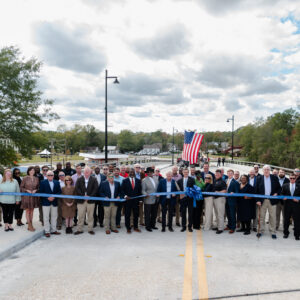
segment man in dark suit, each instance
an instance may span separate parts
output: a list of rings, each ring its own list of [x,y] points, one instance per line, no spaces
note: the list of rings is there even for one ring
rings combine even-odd
[[[75,189],[75,195],[96,197],[98,194],[98,183],[96,178],[91,175],[92,171],[89,167],[85,167],[83,176],[79,177],[76,182]],[[95,201],[91,200],[85,200],[77,199],[78,219],[78,226],[77,230],[74,235],[77,235],[83,233],[83,229],[86,213],[88,218],[88,231],[91,235],[95,234],[93,230],[93,216],[95,204]]]
[[[57,198],[51,197],[41,197],[42,206],[43,212],[44,227],[45,231],[45,236],[49,238],[50,237],[50,233],[52,234],[59,235],[60,233],[61,232],[57,232],[56,228],[57,218],[57,210],[58,202]],[[47,174],[47,179],[40,182],[40,186],[39,191],[40,193],[49,194],[60,194],[62,193],[60,185],[58,181],[54,180],[53,181],[54,174],[52,171],[48,171]],[[51,216],[51,224],[50,221],[50,214]]]
[[[226,197],[226,203],[225,207],[228,220],[228,226],[224,229],[229,231],[230,234],[234,233],[234,232],[236,228],[236,212],[237,198],[235,197]],[[239,191],[239,184],[233,177],[234,173],[235,172],[231,169],[227,171],[228,178],[227,181],[227,193],[238,193]]]
[[[176,195],[169,194],[171,195],[163,195],[158,198],[160,198],[160,202],[162,209],[162,232],[165,232],[166,222],[166,215],[168,211],[168,225],[169,231],[173,232],[172,224],[173,216],[174,211],[176,203]],[[175,180],[173,179],[172,178],[172,172],[170,171],[166,173],[166,179],[162,179],[159,183],[157,190],[157,192],[176,192],[178,191]]]
[[[130,222],[131,212],[133,213],[133,219],[134,231],[137,232],[141,232],[141,231],[138,227],[139,208],[139,204],[140,198],[134,199],[131,198],[134,197],[139,196],[142,194],[142,190],[141,181],[140,179],[135,178],[135,171],[134,169],[130,169],[129,173],[129,177],[125,178],[122,183],[122,192],[126,200],[125,203],[125,225],[127,229],[127,233],[130,234],[131,232],[131,226]]]
[[[104,201],[102,202],[104,209],[104,224],[106,232],[106,234],[110,234],[111,232],[118,233],[118,231],[116,227],[116,215],[118,206],[121,202],[113,201]],[[108,199],[120,199],[121,195],[121,186],[119,182],[114,180],[114,175],[112,172],[107,175],[107,180],[102,183],[99,188],[99,191],[100,197],[104,197]]]
[[[180,207],[182,219],[182,227],[181,232],[184,232],[186,229],[186,215],[188,209],[188,228],[189,232],[192,232],[193,218],[193,199],[189,197],[188,197],[183,194],[180,198]],[[195,185],[195,181],[192,177],[188,176],[189,172],[189,171],[186,167],[183,171],[183,178],[182,178],[177,182],[181,191],[185,191],[186,187],[192,187]]]
[[[281,214],[282,212],[283,218],[283,224],[284,222],[284,204],[283,200],[279,200],[277,205],[276,208],[276,230],[278,230],[280,224]],[[285,171],[282,169],[281,168],[278,172],[278,177],[281,188],[282,188],[284,184],[289,183],[290,181],[285,175]],[[274,172],[275,168],[273,171]]]
[[[290,218],[293,217],[294,223],[294,235],[296,240],[299,240],[300,234],[300,205],[299,200],[295,199],[292,200],[288,199],[284,199],[284,238],[288,238],[289,234],[289,232]],[[293,173],[291,176],[290,174],[290,183],[287,183],[283,184],[281,194],[285,196],[292,196],[299,197],[300,195],[300,185],[296,185],[296,177]]]
[[[261,232],[257,233],[257,237],[260,237],[264,233],[265,221],[266,212],[269,211],[269,230],[271,233],[273,239],[276,239],[276,204],[278,203],[278,199],[269,199],[257,198],[257,204],[260,210],[260,228]],[[265,165],[263,168],[263,175],[257,178],[256,194],[264,195],[268,195],[276,196],[280,194],[281,190],[280,184],[278,178],[270,173],[271,170],[269,165]]]
[[[206,174],[210,174],[213,178],[213,181],[215,181],[215,174],[210,171],[209,170],[209,165],[208,163],[204,163],[203,168],[203,172],[201,172],[201,175],[203,182]]]
[[[93,227],[96,227],[97,225],[97,221],[99,221],[100,227],[103,227],[104,213],[104,209],[102,203],[102,201],[96,201],[94,211],[93,217],[94,219],[94,223]],[[100,188],[101,183],[102,183],[107,179],[106,176],[100,173],[100,167],[97,166],[94,170],[94,174],[91,176],[94,176],[97,180],[99,188]]]

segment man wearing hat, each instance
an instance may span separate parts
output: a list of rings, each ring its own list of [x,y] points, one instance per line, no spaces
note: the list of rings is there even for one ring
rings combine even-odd
[[[148,176],[143,179],[142,184],[142,195],[146,195],[144,199],[144,208],[145,220],[146,230],[152,233],[152,229],[159,229],[155,226],[156,222],[158,204],[158,201],[156,196],[148,196],[148,194],[157,192],[158,182],[157,178],[153,177],[154,171],[153,167],[148,167],[146,170],[147,175]]]

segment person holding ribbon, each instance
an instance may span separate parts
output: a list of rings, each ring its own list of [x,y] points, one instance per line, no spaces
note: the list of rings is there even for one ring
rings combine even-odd
[[[199,200],[201,201],[196,201],[196,207],[193,208],[193,228],[197,230],[200,230],[202,221],[203,209],[204,200]],[[202,180],[201,171],[197,170],[195,173],[196,178],[195,179],[195,183],[203,192],[205,187],[205,182]]]
[[[172,224],[173,216],[174,211],[176,203],[176,196],[175,194],[171,194],[173,192],[177,192],[178,191],[175,180],[173,179],[172,178],[172,172],[170,171],[166,173],[166,179],[161,179],[158,186],[157,191],[158,193],[162,192],[166,192],[170,194],[166,195],[162,195],[159,197],[162,210],[162,232],[165,232],[166,224],[166,215],[168,211],[168,227],[170,232],[173,232]]]

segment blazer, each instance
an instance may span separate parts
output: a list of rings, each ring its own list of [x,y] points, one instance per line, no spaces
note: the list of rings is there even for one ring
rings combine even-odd
[[[155,185],[154,187],[151,181],[150,177],[145,177],[142,181],[142,194],[145,195],[150,193],[154,193],[157,191],[158,183],[158,179],[153,176],[152,178],[154,181]],[[158,197],[154,196],[150,196],[146,198],[144,198],[144,203],[147,204],[155,204],[157,199],[156,198]]]
[[[239,193],[240,187],[238,182],[233,178],[232,179],[230,183],[230,184],[227,189],[227,193]],[[238,199],[235,197],[226,197],[228,201],[235,201]]]
[[[53,180],[54,185],[53,187],[53,191],[51,190],[50,185],[48,179],[44,180],[43,180],[40,182],[39,193],[54,194],[62,194],[62,193],[59,181],[55,180]],[[57,205],[58,198],[56,198],[52,201],[49,201],[48,198],[49,197],[40,197],[40,198],[42,201],[42,206],[48,206],[53,205],[55,208]]]
[[[87,196],[95,197],[98,196],[98,183],[96,178],[92,176],[89,177],[87,188],[85,186],[85,178],[86,177],[82,176],[77,179],[75,187],[75,195],[84,196],[87,194]],[[81,199],[76,199],[76,202],[80,204],[84,203],[85,200]],[[95,200],[88,200],[88,203],[95,203]]]
[[[105,181],[99,185],[99,191],[100,197],[106,197],[111,198],[111,192],[109,184],[109,181]],[[122,194],[120,182],[114,181],[114,188],[115,186],[113,198],[122,197]],[[112,201],[102,201],[103,206],[109,206],[111,202],[117,206],[122,202]]]
[[[167,179],[164,179],[160,180],[157,190],[157,192],[167,192]],[[171,182],[171,192],[177,192],[178,190],[174,179],[172,179]],[[160,201],[161,204],[164,205],[166,201],[167,197],[166,195],[163,195],[159,197]],[[170,203],[171,201],[171,205],[175,205],[177,197],[175,196],[174,198],[171,194]]]
[[[271,195],[273,195],[276,193],[279,195],[281,191],[281,187],[279,182],[278,177],[274,176],[275,175],[270,174],[271,184]],[[264,175],[260,175],[262,176],[257,177],[257,181],[255,193],[258,194],[264,195],[265,193],[264,179]],[[270,199],[271,205],[275,205],[279,202],[278,199]],[[259,202],[263,203],[264,199],[262,198],[257,198],[257,202]]]
[[[100,175],[99,173],[101,179],[100,186],[105,180],[106,182],[107,177],[104,175],[100,173]],[[92,176],[96,178],[97,181],[96,175],[97,174],[92,174]],[[98,184],[98,181],[97,182]]]
[[[287,196],[291,196],[290,185],[290,183],[286,183],[282,185],[281,195]],[[292,196],[299,197],[300,195],[300,186],[299,184],[295,184],[295,188],[294,195]],[[289,200],[287,201],[291,201],[293,200]]]
[[[189,176],[188,175],[187,186],[188,187],[193,187],[195,184],[195,179]],[[181,179],[177,181],[177,183],[181,191],[184,191],[184,177],[181,178]],[[184,197],[183,199],[185,198],[189,199],[193,199],[189,197]]]
[[[141,180],[136,178],[135,177],[135,182],[134,189],[132,189],[131,178],[132,177],[128,177],[124,179],[121,186],[123,195],[125,196],[132,197],[140,196],[142,193],[142,189]],[[135,199],[138,201],[142,199],[140,198]]]
[[[252,187],[256,188],[257,178],[257,176],[254,176],[254,186]],[[250,182],[250,177],[248,173],[248,181],[249,185],[251,185]]]

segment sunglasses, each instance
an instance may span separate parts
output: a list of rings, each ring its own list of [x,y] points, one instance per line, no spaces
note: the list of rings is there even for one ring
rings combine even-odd
[[[64,181],[68,182],[66,181],[72,181],[70,179],[68,179]]]
[[[53,177],[55,175],[46,175],[49,177]]]
[[[211,180],[211,178],[204,178],[207,180]]]
[[[290,176],[290,180],[296,180],[296,178],[291,178]]]
[[[114,176],[108,176],[108,178],[114,178]]]
[[[46,172],[50,169],[44,169],[41,171]]]
[[[59,177],[65,177],[65,175],[59,175]]]

